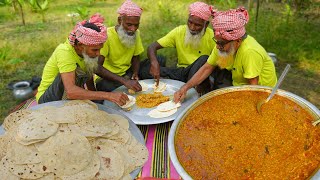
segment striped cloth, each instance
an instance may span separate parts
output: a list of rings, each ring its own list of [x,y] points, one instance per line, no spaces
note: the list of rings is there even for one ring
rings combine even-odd
[[[85,20],[76,24],[76,25],[70,34],[68,38],[71,45],[73,46],[75,45],[75,41],[76,39],[81,43],[85,45],[91,46],[98,45],[104,43],[107,39],[107,29],[105,25],[103,23],[104,19],[101,15],[97,13],[92,16],[88,21]],[[84,26],[87,22],[91,23],[97,26],[100,30],[100,32],[97,32],[97,31],[90,28],[84,27]]]
[[[231,41],[232,40],[236,40],[240,38],[246,33],[245,26],[248,23],[249,19],[249,15],[247,11],[244,7],[240,7],[237,9],[231,9],[227,11],[214,11],[212,16],[213,18],[211,23],[212,23],[213,28],[215,35],[215,37],[220,37],[225,40]]]
[[[141,131],[145,139],[146,145],[149,152],[149,158],[136,179],[143,180],[165,179],[169,179],[176,180],[181,178],[174,167],[170,159],[168,149],[168,138],[169,132],[172,122],[165,123],[154,125],[138,125],[138,127]],[[37,105],[36,99],[34,97],[23,102],[10,111],[13,112],[22,109],[26,109]]]
[[[189,7],[189,14],[192,16],[196,16],[206,21],[208,21],[211,16],[211,11],[213,7],[202,2],[194,2],[196,3],[192,3]]]
[[[136,4],[130,0],[126,0],[117,11],[120,16],[136,16],[140,17],[142,13],[142,8],[141,8]]]

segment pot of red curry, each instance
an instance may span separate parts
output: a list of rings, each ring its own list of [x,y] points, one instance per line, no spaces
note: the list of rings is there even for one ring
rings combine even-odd
[[[262,106],[262,112],[260,115],[256,109],[256,105],[259,100],[266,98],[271,92],[271,88],[262,86],[240,86],[225,88],[213,91],[200,98],[183,111],[176,119],[171,128],[169,135],[169,153],[172,161],[176,169],[183,179],[309,179],[320,179],[320,174],[319,170],[320,164],[320,125],[316,126],[311,125],[314,121],[320,118],[320,113],[319,109],[304,99],[292,93],[282,90],[278,90],[277,94],[267,103]]]

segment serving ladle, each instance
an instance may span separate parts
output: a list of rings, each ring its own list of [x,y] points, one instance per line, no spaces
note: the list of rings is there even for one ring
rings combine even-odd
[[[276,92],[279,87],[283,81],[283,80],[290,68],[291,67],[290,64],[287,64],[285,69],[282,73],[278,81],[275,86],[272,90],[271,94],[269,95],[267,99],[263,100],[260,100],[257,104],[256,108],[257,108],[258,113],[261,113],[261,106],[266,103],[269,102]]]

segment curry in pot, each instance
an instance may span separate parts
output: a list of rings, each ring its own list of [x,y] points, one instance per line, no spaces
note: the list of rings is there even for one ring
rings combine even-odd
[[[320,132],[319,128],[312,125],[313,117],[304,109],[294,102],[284,97],[277,95],[262,107],[262,114],[257,114],[256,105],[258,101],[268,96],[268,93],[255,91],[236,91],[213,97],[192,110],[180,124],[175,135],[175,150],[180,163],[193,179],[301,179],[305,179],[311,176],[314,171],[319,167],[320,157]]]

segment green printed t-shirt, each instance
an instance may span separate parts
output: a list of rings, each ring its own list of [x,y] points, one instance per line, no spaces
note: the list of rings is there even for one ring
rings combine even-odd
[[[107,29],[108,38],[106,42],[105,42],[103,47],[100,51],[100,54],[104,56],[105,60],[103,66],[111,72],[120,76],[124,75],[126,72],[131,66],[131,61],[133,56],[137,56],[141,54],[144,50],[141,39],[139,30],[136,31],[136,45],[130,48],[125,47],[121,42],[114,26]]]
[[[227,68],[227,69],[232,71],[233,86],[244,85],[248,85],[248,79],[254,78],[259,76],[259,80],[258,84],[260,85],[274,87],[277,81],[277,78],[274,63],[265,50],[254,38],[248,35],[246,39],[244,39],[236,53],[233,65]],[[207,61],[211,65],[216,66],[218,57],[218,50],[216,47],[210,56]]]
[[[215,46],[215,43],[212,38],[214,37],[213,30],[207,27],[204,35],[201,39],[200,43],[199,48],[195,49],[190,46],[186,46],[185,43],[185,38],[187,27],[187,25],[182,25],[177,27],[170,32],[168,34],[157,41],[162,47],[175,47],[177,52],[178,60],[177,67],[186,67],[190,65],[201,56],[204,55],[210,55],[212,51]]]
[[[55,50],[52,55],[47,62],[45,66],[43,71],[41,83],[38,89],[38,91],[36,95],[36,100],[38,101],[39,99],[44,93],[47,89],[52,83],[58,74],[59,73],[64,73],[71,72],[76,70],[78,64],[81,69],[85,71],[86,71],[84,60],[77,54],[73,46],[71,45],[70,44],[68,40],[64,43],[59,45]]]

